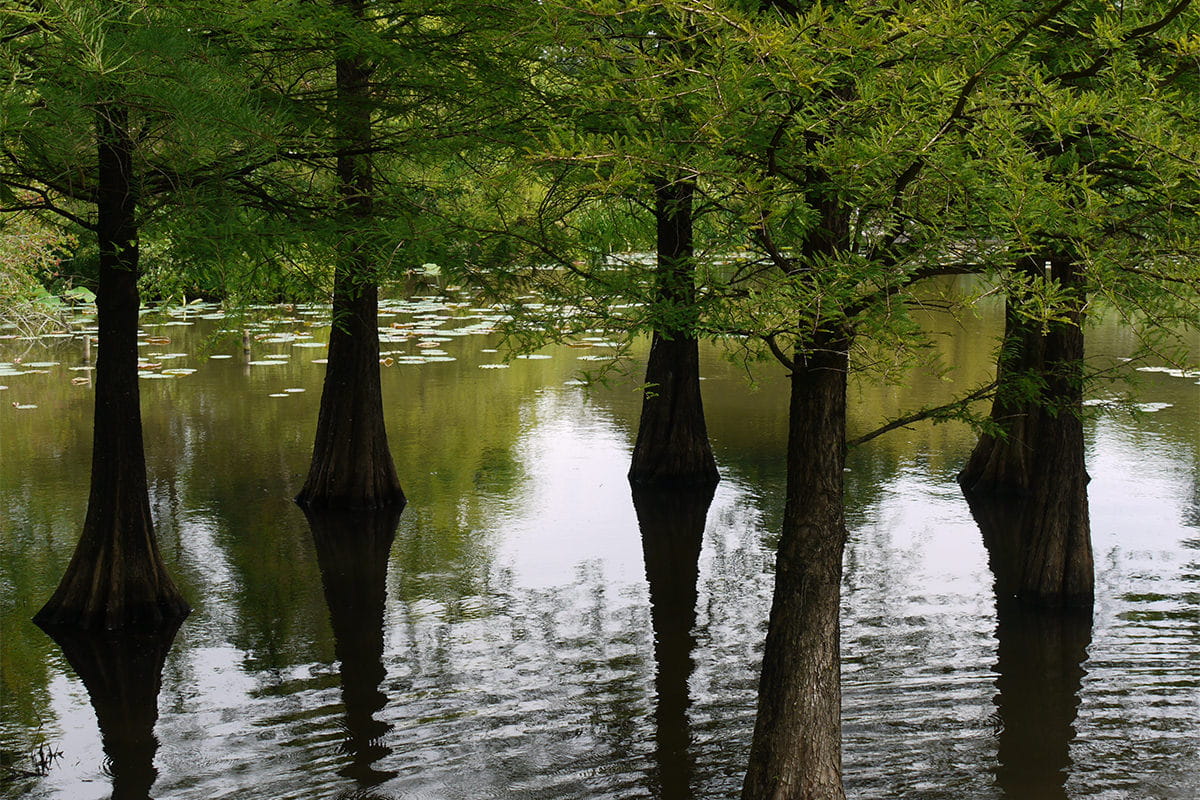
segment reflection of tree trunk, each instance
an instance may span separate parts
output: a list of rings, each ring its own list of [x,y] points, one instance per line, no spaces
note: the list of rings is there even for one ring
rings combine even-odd
[[[694,770],[688,721],[689,696],[688,684],[693,668],[692,652],[695,645],[693,630],[696,614],[698,563],[707,513],[714,494],[714,486],[686,489],[634,489],[633,499],[641,532],[655,638],[657,708],[656,713],[656,756],[659,785],[656,796],[665,800],[689,800],[693,796],[691,782]]]
[[[133,142],[128,131],[126,108],[109,102],[97,112],[98,154],[97,228],[100,256],[100,274],[97,294],[99,349],[95,379],[95,409],[91,485],[87,513],[79,542],[57,590],[35,618],[40,625],[72,625],[88,629],[116,629],[124,627],[175,626],[190,610],[163,565],[154,534],[149,503],[140,409],[137,338],[139,305],[136,187],[133,177]]]
[[[692,208],[694,184],[683,180],[671,182],[659,179],[655,183],[657,234],[657,294],[667,310],[655,329],[647,365],[642,411],[629,476],[631,483],[644,486],[715,485],[719,478],[707,433],[700,389],[698,345],[695,336],[696,319],[693,252]]]
[[[1005,559],[1006,589],[1028,603],[1056,606],[1089,606],[1093,597],[1093,565],[1086,489],[1087,483],[1082,422],[1083,273],[1075,260],[1062,258],[1051,261],[1051,277],[1074,296],[1065,320],[1051,322],[1047,332],[1020,316],[1011,302],[1008,307],[1004,342],[998,368],[999,386],[991,418],[1007,435],[983,435],[958,478],[977,518],[1018,516],[1020,522],[998,526],[996,535],[1009,537],[1008,543],[994,547]],[[1040,276],[1042,264],[1031,259],[1026,269]]]
[[[381,741],[391,727],[373,716],[386,705],[386,695],[379,689],[387,674],[383,662],[387,563],[402,507],[398,506],[375,512],[339,513],[307,512],[307,516],[312,533],[335,641],[335,653],[339,661],[348,732],[346,747],[353,761],[341,774],[354,778],[366,787],[394,777],[395,773],[376,770],[372,765],[391,752]]]
[[[1069,748],[1073,737],[1087,648],[1091,640],[1091,611],[1031,609],[1001,597],[997,606],[998,671],[996,703],[1002,725],[999,740],[998,784],[1008,800],[1066,800],[1065,785],[1071,763]]]
[[[337,175],[345,209],[343,239],[335,273],[333,323],[312,459],[307,479],[296,500],[303,507],[335,509],[368,509],[403,503],[403,496],[389,449],[384,420],[379,369],[378,292],[372,255],[374,249],[362,241],[372,228],[374,182],[369,152],[372,145],[370,67],[360,54],[337,59],[337,121],[340,151],[337,157]],[[334,0],[359,21],[365,16],[363,0]]]
[[[157,776],[153,761],[159,743],[154,735],[162,670],[181,620],[177,620],[150,632],[82,631],[72,627],[46,627],[47,632],[61,648],[65,658],[85,685],[95,711],[112,778],[113,800],[146,800]]]
[[[786,502],[783,529],[778,548],[775,589],[763,659],[756,724],[742,800],[795,800],[811,798],[838,800],[845,797],[841,779],[840,658],[840,583],[846,534],[843,509],[848,342],[833,335],[821,337],[809,354],[799,357],[791,378]]]

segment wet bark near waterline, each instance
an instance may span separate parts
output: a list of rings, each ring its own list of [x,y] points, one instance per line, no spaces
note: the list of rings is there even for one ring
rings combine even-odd
[[[695,770],[688,716],[690,704],[689,681],[694,668],[693,653],[696,642],[693,629],[696,618],[698,564],[707,514],[716,487],[702,487],[663,489],[633,488],[633,500],[640,529],[655,640],[656,676],[655,742],[656,788],[653,796],[667,800],[690,800]]]
[[[372,284],[355,285],[352,277],[344,276],[334,298],[334,316],[311,465],[306,481],[295,501],[304,508],[356,510],[402,506],[405,500],[389,449],[382,402],[377,323],[377,288]]]
[[[628,479],[637,486],[714,485],[720,480],[707,432],[700,389],[698,345],[695,335],[696,311],[692,209],[694,185],[687,181],[659,181],[655,183],[657,234],[657,259],[656,274],[658,299],[665,305],[664,317],[654,331],[646,372],[642,409]]]
[[[90,494],[83,529],[71,560],[54,594],[34,618],[39,625],[113,630],[128,627],[150,628],[177,624],[190,610],[165,568],[157,546],[150,511],[140,407],[137,340],[139,304],[136,193],[132,175],[134,145],[126,127],[126,109],[110,103],[97,111],[99,280],[97,294],[99,349],[95,373],[95,403]]]
[[[343,202],[343,237],[335,273],[332,331],[311,464],[308,476],[295,501],[303,507],[327,509],[371,509],[403,504],[404,498],[389,449],[384,419],[379,368],[378,291],[370,242],[361,240],[355,233],[372,229],[374,182],[369,154],[372,144],[370,81],[371,69],[364,57],[357,55],[336,59],[338,147],[337,175]],[[334,0],[357,19],[364,19],[363,0]]]
[[[1058,611],[1031,609],[1009,599],[999,598],[997,605],[998,674],[996,703],[1000,724],[996,778],[1006,800],[1067,800],[1065,786],[1071,766],[1070,746],[1075,737],[1075,725],[1088,646],[1091,642],[1092,616],[1090,610],[1069,609]]]
[[[346,739],[344,746],[352,762],[338,773],[353,778],[363,786],[374,786],[398,774],[376,769],[374,764],[392,753],[382,742],[392,726],[374,717],[386,706],[387,697],[380,688],[386,677],[386,669],[383,663],[387,563],[403,506],[394,506],[380,511],[349,513],[305,512],[313,537],[325,597],[328,607],[342,683],[342,696],[346,711]]]
[[[1093,557],[1090,536],[1082,414],[1082,368],[1085,341],[1082,328],[1083,276],[1078,264],[1068,259],[1051,260],[1051,277],[1076,294],[1065,320],[1051,322],[1045,334],[1010,306],[1007,310],[1005,340],[998,366],[998,389],[991,419],[1006,432],[1004,436],[983,435],[957,479],[998,560],[997,575],[1005,574],[1003,589],[1027,603],[1049,606],[1090,606],[1094,597]]]
[[[841,773],[840,588],[846,533],[843,505],[848,344],[829,337],[806,357],[799,357],[791,378],[787,481],[783,529],[778,548],[774,596],[763,657],[755,728],[742,800],[841,800],[845,797]]]
[[[177,619],[155,630],[131,632],[86,631],[73,627],[46,627],[46,632],[60,647],[65,658],[87,689],[97,720],[112,782],[112,800],[147,800],[158,773],[153,762],[159,744],[154,731],[158,716],[158,697],[163,667],[181,622]]]

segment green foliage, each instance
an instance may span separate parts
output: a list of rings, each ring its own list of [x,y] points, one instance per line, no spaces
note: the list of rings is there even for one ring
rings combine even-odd
[[[909,312],[928,303],[926,282],[942,274],[978,274],[977,294],[1000,291],[1021,302],[1021,313],[1041,327],[1072,320],[1081,295],[1044,275],[1031,275],[1018,263],[1066,258],[1084,267],[1084,296],[1100,298],[1160,332],[1197,319],[1197,75],[1192,33],[1197,13],[1185,4],[1148,3],[1116,13],[1106,5],[985,3],[694,4],[669,1],[614,5],[597,2],[545,2],[529,33],[548,54],[534,78],[537,119],[525,163],[525,180],[538,188],[534,213],[500,212],[524,266],[488,272],[489,289],[510,298],[515,331],[530,346],[599,325],[637,334],[681,314],[699,313],[699,333],[731,342],[749,359],[772,356],[789,363],[832,335],[852,338],[857,366],[891,377],[935,352]],[[694,308],[683,311],[657,296],[649,259],[619,253],[647,248],[654,237],[646,202],[649,176],[691,180],[697,185],[698,294]],[[947,312],[969,313],[971,296],[943,303]]]

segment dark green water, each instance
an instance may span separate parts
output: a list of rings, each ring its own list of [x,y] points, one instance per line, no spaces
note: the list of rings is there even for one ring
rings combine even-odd
[[[318,403],[322,368],[324,309],[263,310],[247,365],[236,322],[207,306],[144,316],[145,361],[192,373],[141,381],[152,503],[165,557],[194,608],[167,653],[155,699],[153,646],[107,656],[136,675],[79,678],[60,648],[27,620],[56,585],[78,535],[86,506],[92,397],[78,339],[0,342],[0,543],[0,796],[63,800],[111,797],[180,798],[722,798],[737,795],[753,720],[757,663],[772,586],[772,546],[780,519],[785,398],[775,370],[764,364],[756,390],[714,350],[704,353],[705,400],[723,479],[706,517],[684,509],[640,520],[657,546],[645,547],[625,477],[639,403],[633,380],[588,393],[571,379],[607,350],[602,332],[588,348],[558,348],[502,368],[489,312],[443,298],[390,303],[379,323],[390,332],[384,387],[392,449],[409,502],[390,544],[388,524],[358,523],[354,538],[309,521],[290,501],[305,475]],[[1037,618],[997,616],[985,550],[953,477],[974,442],[970,431],[954,424],[897,431],[854,451],[846,477],[851,533],[844,588],[845,781],[853,798],[1192,798],[1200,796],[1200,393],[1196,375],[1143,371],[1136,395],[1151,413],[1105,415],[1089,423],[1087,457],[1099,588],[1093,625],[1063,625]],[[948,396],[943,381],[913,374],[902,388],[856,387],[851,424],[860,432],[896,410]],[[945,322],[944,351],[961,386],[974,384],[989,368],[995,313],[962,329]],[[1129,345],[1120,328],[1103,324],[1088,333],[1090,351],[1119,357]],[[40,749],[56,753],[40,771],[30,758]]]

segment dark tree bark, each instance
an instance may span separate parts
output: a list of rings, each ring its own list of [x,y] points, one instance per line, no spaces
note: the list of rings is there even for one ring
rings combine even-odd
[[[384,708],[387,698],[380,688],[387,675],[383,662],[387,563],[403,505],[396,505],[379,511],[350,513],[305,512],[313,537],[335,641],[335,653],[340,665],[343,701],[346,709],[346,749],[352,760],[339,774],[353,778],[366,787],[377,785],[398,773],[376,769],[373,765],[392,752],[381,742],[391,727],[388,723],[375,719],[375,714]]]
[[[97,111],[98,159],[97,231],[101,266],[97,293],[99,350],[96,368],[92,468],[88,508],[80,539],[58,588],[34,619],[41,626],[74,626],[87,629],[149,628],[176,625],[190,610],[166,570],[159,553],[150,512],[140,412],[137,339],[139,302],[136,186],[133,179],[133,141],[128,131],[127,110],[117,103],[107,103]]]
[[[986,536],[1005,537],[993,546],[1001,562],[997,572],[1006,574],[1001,588],[1029,604],[1052,606],[1091,606],[1094,586],[1082,418],[1082,388],[1084,277],[1080,266],[1072,258],[1050,258],[1051,277],[1072,294],[1072,304],[1063,321],[1051,322],[1047,331],[1021,318],[1010,302],[1006,312],[1006,328],[998,369],[998,388],[991,419],[1005,432],[1004,436],[983,435],[957,478]],[[1040,259],[1030,259],[1025,268],[1038,274],[1044,269]]]
[[[846,533],[843,502],[848,338],[828,333],[818,337],[811,352],[798,354],[791,378],[786,500],[782,535],[778,547],[774,596],[763,658],[756,723],[742,800],[843,800],[841,775],[840,588]]]
[[[113,800],[146,800],[158,774],[153,762],[158,745],[154,730],[158,714],[158,700],[163,666],[182,620],[178,618],[156,629],[133,631],[87,631],[74,627],[46,627],[46,631],[61,648],[65,658],[86,687],[96,714],[104,750],[110,765]]]
[[[338,136],[337,174],[344,206],[342,251],[336,264],[333,303],[333,323],[312,459],[308,476],[295,501],[303,507],[350,510],[402,505],[404,500],[387,441],[380,380],[378,323],[378,292],[372,247],[356,234],[371,228],[374,186],[369,151],[372,140],[370,66],[360,54],[336,60]],[[363,0],[334,0],[360,21],[364,16]]]
[[[1087,650],[1091,640],[1092,618],[1090,610],[1071,609],[1051,611],[1032,609],[1008,598],[997,598],[998,674],[996,704],[1002,726],[999,734],[997,780],[1007,800],[1067,800],[1065,785],[1071,764],[1070,753]]]
[[[655,181],[655,214],[657,222],[657,295],[668,311],[663,321],[654,332],[648,361],[638,433],[628,477],[632,484],[640,486],[714,486],[720,480],[707,432],[700,389],[698,345],[695,335],[696,321],[692,211],[694,184],[685,180]]]
[[[696,616],[698,565],[707,513],[714,495],[715,486],[669,489],[633,488],[633,499],[641,534],[655,640],[657,706],[655,710],[657,786],[653,796],[666,800],[690,800],[693,796],[692,782],[695,769],[688,718],[690,700],[688,685],[694,666],[692,655],[695,645],[694,627]]]

